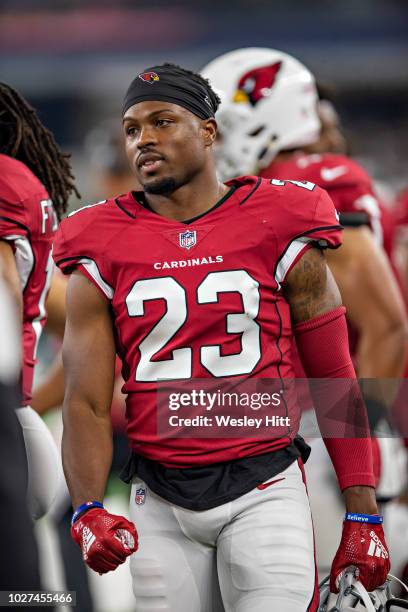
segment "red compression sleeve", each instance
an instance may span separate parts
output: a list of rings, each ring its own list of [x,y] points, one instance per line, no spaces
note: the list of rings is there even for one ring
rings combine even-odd
[[[332,378],[355,379],[356,376],[349,352],[347,327],[344,307],[339,307],[334,310],[294,326],[294,332],[299,353],[307,378]],[[359,485],[374,486],[372,445],[367,425],[367,437],[350,438],[326,437],[324,441],[335,470],[341,490],[351,486]],[[320,418],[324,406],[322,406],[323,397],[327,397],[327,392],[320,397],[318,392],[312,392],[317,419],[321,426]],[[358,397],[353,397],[353,406],[359,401],[365,421],[366,414],[361,395],[357,390]],[[335,417],[347,424],[347,401],[344,401],[344,416],[337,412]]]

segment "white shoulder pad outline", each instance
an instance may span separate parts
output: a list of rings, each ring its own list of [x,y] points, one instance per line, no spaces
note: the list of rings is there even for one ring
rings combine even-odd
[[[108,200],[105,199],[96,203],[88,205],[86,205],[75,210],[70,213],[67,217],[68,218],[72,217],[74,215],[79,212],[83,211],[83,210],[91,208],[102,204],[105,204]]]

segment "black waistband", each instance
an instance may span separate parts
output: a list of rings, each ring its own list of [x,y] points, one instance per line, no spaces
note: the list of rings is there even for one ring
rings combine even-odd
[[[125,482],[130,483],[135,475],[148,486],[151,490],[171,503],[192,510],[201,511],[210,509],[238,498],[247,493],[260,484],[282,472],[300,457],[305,464],[310,454],[310,448],[301,437],[297,436],[293,443],[281,449],[264,454],[251,457],[246,457],[227,462],[204,466],[188,468],[167,468],[161,464],[131,452],[128,462],[121,472],[121,477]]]

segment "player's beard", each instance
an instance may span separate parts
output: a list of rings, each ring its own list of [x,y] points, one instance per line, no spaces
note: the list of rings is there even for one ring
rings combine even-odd
[[[178,185],[176,179],[172,177],[165,177],[158,179],[154,180],[143,185],[144,192],[156,195],[170,195],[181,185]]]

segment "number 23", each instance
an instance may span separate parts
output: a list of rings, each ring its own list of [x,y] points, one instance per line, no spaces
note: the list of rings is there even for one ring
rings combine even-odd
[[[127,310],[130,317],[139,317],[144,315],[144,302],[163,298],[166,302],[166,312],[145,337],[139,345],[140,359],[135,376],[136,381],[145,382],[169,379],[187,379],[192,377],[192,349],[188,347],[172,350],[172,358],[158,361],[152,361],[153,356],[164,347],[187,321],[188,313],[186,291],[172,276],[139,280],[134,284],[126,299]],[[231,270],[233,271],[214,272],[207,275],[197,288],[197,304],[217,303],[219,294],[234,292],[241,295],[243,306],[243,312],[226,314],[226,333],[241,334],[241,351],[230,355],[221,355],[221,345],[200,346],[200,362],[215,377],[231,376],[251,373],[261,357],[260,340],[260,326],[255,320],[258,315],[260,302],[259,283],[244,270]]]

